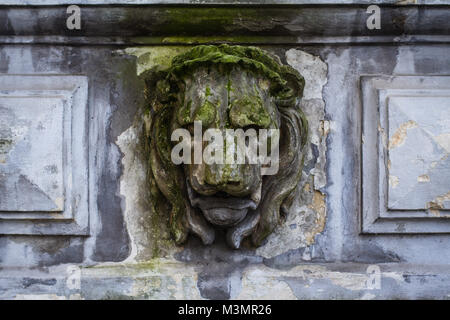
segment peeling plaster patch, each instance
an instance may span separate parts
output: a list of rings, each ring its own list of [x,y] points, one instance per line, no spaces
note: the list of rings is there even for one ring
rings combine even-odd
[[[325,104],[322,97],[322,89],[327,81],[327,65],[320,58],[299,50],[291,49],[286,52],[286,58],[288,63],[300,72],[305,79],[304,97],[301,99],[300,106],[308,119],[309,129],[310,148],[305,155],[304,165],[302,178],[289,203],[284,203],[283,207],[288,213],[286,217],[268,238],[265,244],[257,249],[256,253],[266,258],[271,258],[291,250],[309,246],[314,243],[315,236],[324,230],[326,219],[326,203],[325,194],[321,191],[327,184],[326,171],[326,139],[333,127],[333,123],[325,119]],[[304,256],[310,260],[312,256]]]
[[[126,48],[125,50],[121,50],[120,53],[132,55],[137,57],[137,74],[139,75],[146,70],[148,70],[156,67],[163,69],[169,67],[171,63],[173,57],[184,52],[188,51],[190,47],[162,46],[164,47],[136,47]]]
[[[145,140],[150,126],[151,118],[138,111],[134,124],[118,137],[116,142],[123,154],[122,164],[123,170],[120,185],[120,192],[123,197],[124,211],[128,230],[132,245],[132,251],[126,262],[147,260],[159,256],[171,255],[181,250],[171,240],[167,226],[168,213],[158,212],[151,200],[151,192],[152,186],[148,182],[149,165],[148,152]],[[137,75],[148,69],[158,68],[162,69],[170,66],[172,58],[177,55],[189,50],[189,47],[163,46],[165,47],[132,47],[117,51],[121,54],[137,56]]]
[[[155,212],[154,208],[149,201],[150,195],[150,187],[148,183],[149,162],[144,144],[143,137],[146,132],[146,120],[144,116],[138,117],[134,125],[125,131],[118,137],[116,142],[123,154],[122,162],[123,168],[122,176],[120,182],[120,192],[123,197],[124,207],[124,213],[131,242],[131,253],[126,261],[139,261],[153,258],[157,255],[164,255],[176,252],[181,249],[177,248],[170,240],[164,221],[159,214]]]
[[[325,226],[326,218],[326,208],[325,195],[319,191],[315,191],[313,197],[313,202],[308,207],[317,213],[315,219],[313,228],[305,233],[306,237],[307,244],[310,245],[314,243],[314,238],[316,234],[320,233],[324,230]]]
[[[133,231],[139,230],[139,224],[134,217],[141,208],[137,208],[137,204],[139,195],[139,187],[145,186],[145,182],[146,172],[143,163],[137,159],[133,154],[135,152],[133,147],[135,147],[138,142],[137,133],[134,127],[131,127],[118,137],[116,142],[124,155],[122,159],[123,170],[122,177],[120,184],[120,192],[124,197],[126,202],[124,215],[126,219],[129,232],[129,236],[131,240],[131,252],[126,261],[133,261],[136,257],[138,253],[137,241],[136,237],[139,237],[139,233]]]
[[[56,206],[55,210],[59,211],[60,210],[62,211],[64,207],[64,199],[65,201],[64,197],[58,197],[54,199],[54,201],[56,205]]]
[[[389,175],[389,186],[393,188],[397,187],[399,183],[399,181],[398,177],[397,177],[393,175]]]
[[[450,191],[445,194],[437,197],[434,200],[427,203],[427,208],[434,209],[443,209],[448,207],[448,205],[446,206],[444,202],[449,202],[450,200]]]
[[[407,136],[407,131],[408,129],[412,129],[418,127],[418,125],[415,121],[411,120],[409,120],[409,121],[400,125],[389,141],[389,149],[392,149],[401,146],[404,142]]]
[[[305,82],[304,95],[303,99],[307,100],[312,99],[322,99],[322,87],[326,84],[327,80],[327,65],[318,57],[302,51],[294,49],[291,49],[286,52],[287,63],[295,68],[305,78]]]
[[[428,211],[429,213],[436,217],[440,217],[441,215],[439,210],[433,209],[430,208]]]
[[[423,183],[430,182],[430,178],[427,174],[423,174],[423,175],[418,176],[417,181]]]

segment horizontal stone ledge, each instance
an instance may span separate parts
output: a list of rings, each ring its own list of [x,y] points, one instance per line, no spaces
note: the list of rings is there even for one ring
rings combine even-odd
[[[405,0],[403,1],[395,0],[312,0],[231,0],[3,0],[3,5],[11,5],[26,6],[28,5],[39,6],[65,4],[70,5],[74,4],[81,5],[108,5],[112,4],[131,5],[153,4],[154,5],[168,4],[177,5],[190,5],[194,6],[203,5],[221,5],[256,5],[260,6],[269,5],[297,5],[304,4],[308,5],[315,4],[340,4],[344,5],[351,4],[364,4],[368,5],[377,4],[406,5],[416,4],[421,5],[431,5],[448,4],[447,0]]]
[[[304,45],[342,45],[389,44],[399,44],[403,45],[418,44],[445,44],[450,43],[450,36],[446,35],[408,35],[404,36],[366,36],[350,37],[346,36],[338,37],[289,37],[277,36],[267,37],[257,36],[235,37],[231,38],[227,37],[187,37],[183,38],[175,37],[89,37],[55,36],[0,36],[0,44],[19,44],[42,45],[85,45],[90,46],[94,45],[117,46],[136,46],[159,45],[188,45],[229,43],[255,45],[295,45],[299,44]]]
[[[271,268],[263,264],[253,264],[240,269],[229,275],[217,275],[216,283],[227,281],[232,288],[230,299],[419,299],[449,299],[450,271],[447,265],[418,265],[398,263],[371,264],[349,263],[329,263],[296,265],[288,269]],[[77,269],[76,265],[61,265],[42,269],[4,268],[0,271],[0,281],[8,284],[8,289],[4,291],[0,290],[0,299],[178,299],[201,299],[202,265],[181,263],[177,261],[160,259],[139,263],[108,263]],[[78,273],[78,280],[72,281]]]
[[[190,37],[225,37],[229,39],[240,39],[244,37],[284,37],[293,38],[324,37],[360,37],[420,35],[447,36],[450,32],[450,6],[381,6],[381,29],[368,30],[366,23],[369,16],[366,5],[348,5],[344,6],[332,5],[308,5],[253,7],[249,6],[241,7],[224,6],[209,7],[169,6],[81,6],[81,30],[69,30],[66,26],[66,21],[69,16],[66,11],[67,6],[58,6],[26,7],[16,6],[10,7],[0,6],[0,20],[7,22],[0,24],[0,36],[24,36],[115,37],[128,38],[133,37],[148,38],[176,38],[181,42]]]

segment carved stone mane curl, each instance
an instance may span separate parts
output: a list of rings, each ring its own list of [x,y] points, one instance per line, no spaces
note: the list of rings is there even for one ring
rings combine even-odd
[[[171,158],[170,123],[176,108],[183,96],[185,85],[182,79],[200,67],[211,66],[220,66],[224,71],[239,68],[268,80],[270,95],[274,100],[280,115],[281,124],[280,129],[280,160],[278,174],[271,176],[264,176],[262,182],[261,199],[256,209],[250,211],[240,223],[227,229],[227,241],[231,247],[238,249],[244,237],[250,236],[254,245],[259,246],[278,224],[280,219],[280,207],[297,185],[302,173],[304,147],[307,143],[308,131],[307,120],[298,106],[298,102],[302,95],[304,86],[304,79],[296,70],[280,63],[277,59],[259,48],[238,46],[222,45],[218,46],[197,46],[173,59],[169,70],[147,73],[146,80],[147,99],[152,115],[150,138],[150,162],[153,176],[159,189],[170,204],[169,227],[173,237],[177,244],[185,242],[190,232],[200,237],[206,245],[214,241],[214,228],[204,219],[200,210],[192,206],[189,200],[186,178],[183,168],[172,163]]]

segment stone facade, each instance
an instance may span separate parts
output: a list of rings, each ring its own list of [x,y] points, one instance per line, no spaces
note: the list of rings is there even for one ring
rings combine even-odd
[[[278,6],[252,6],[257,1],[246,1],[230,6],[205,7],[180,1],[185,7],[174,7],[134,1],[138,6],[126,6],[115,0],[104,6],[93,6],[78,0],[81,11],[81,30],[66,29],[67,3],[48,1],[5,1],[0,10],[0,95],[0,298],[5,299],[219,299],[352,299],[421,298],[446,299],[450,297],[449,195],[450,87],[450,8],[445,1],[413,1],[395,6],[396,1],[345,1],[345,7],[330,1],[280,1]],[[259,47],[299,72],[306,80],[300,106],[309,121],[309,139],[301,179],[283,209],[280,224],[258,249],[245,241],[238,251],[227,247],[224,233],[218,232],[215,243],[206,246],[192,234],[185,244],[176,246],[169,232],[167,202],[154,200],[158,190],[149,175],[149,135],[151,116],[147,111],[145,71],[160,72],[171,65],[171,59],[196,45],[225,43]],[[367,29],[367,8],[372,3],[381,7],[381,29]],[[206,1],[211,5],[228,2]]]

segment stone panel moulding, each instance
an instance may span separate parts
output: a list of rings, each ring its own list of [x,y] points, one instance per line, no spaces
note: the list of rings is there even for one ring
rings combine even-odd
[[[450,233],[450,227],[450,149],[450,76],[362,76],[361,81],[363,103],[362,156],[362,233]]]
[[[89,206],[88,201],[88,183],[87,110],[87,77],[78,75],[32,75],[2,74],[0,80],[0,234],[33,235],[88,235]]]

